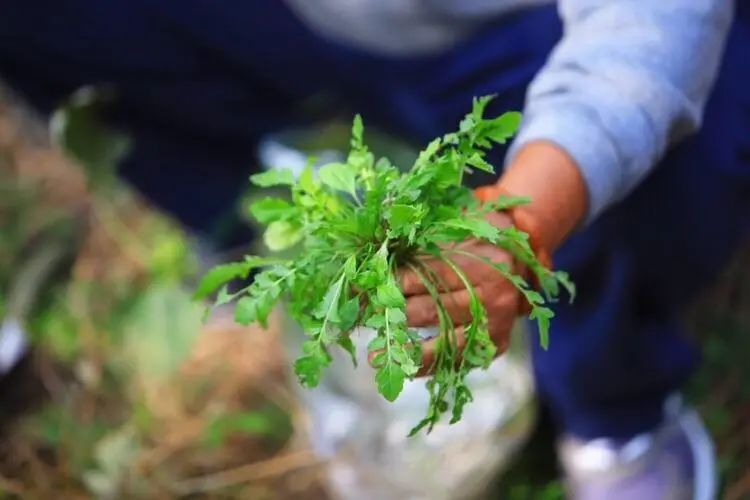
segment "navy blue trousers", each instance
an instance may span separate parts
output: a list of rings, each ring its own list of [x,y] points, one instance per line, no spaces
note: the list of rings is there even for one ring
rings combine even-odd
[[[122,166],[122,175],[149,198],[192,228],[207,232],[230,213],[255,164],[255,145],[263,135],[305,122],[321,110],[363,114],[366,122],[421,143],[454,128],[475,95],[497,94],[496,110],[521,109],[526,88],[561,35],[561,25],[553,6],[532,9],[493,22],[469,40],[436,56],[413,58],[384,58],[332,43],[310,32],[278,0],[149,2],[142,0],[69,0],[19,0],[4,3],[0,19],[0,75],[44,112],[49,112],[73,90],[84,84],[111,84],[119,96],[108,117],[135,139],[135,148]],[[687,302],[713,279],[750,227],[750,56],[750,25],[744,12],[733,28],[719,80],[709,103],[703,129],[672,150],[653,173],[626,201],[610,209],[595,223],[575,234],[556,255],[557,266],[570,271],[581,292],[574,306],[559,305],[548,351],[534,350],[534,367],[539,391],[563,429],[583,437],[627,437],[657,425],[664,397],[680,388],[697,364],[697,351],[686,341],[679,317]],[[473,182],[480,185],[491,179],[476,177]]]

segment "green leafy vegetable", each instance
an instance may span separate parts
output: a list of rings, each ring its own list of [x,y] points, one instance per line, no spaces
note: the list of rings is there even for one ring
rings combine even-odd
[[[251,181],[256,185],[262,187],[282,186],[283,185],[292,186],[295,182],[294,176],[291,170],[287,169],[275,169],[251,176]]]
[[[238,298],[234,315],[239,323],[265,322],[276,301],[285,298],[291,314],[307,333],[301,356],[293,365],[301,384],[310,388],[318,385],[324,369],[331,363],[330,349],[339,346],[355,357],[351,336],[355,326],[374,328],[376,335],[369,345],[377,388],[388,401],[396,400],[406,381],[418,374],[422,362],[420,336],[406,325],[405,298],[395,277],[399,268],[409,267],[419,276],[437,306],[440,330],[435,349],[435,359],[427,385],[430,396],[426,416],[411,432],[433,428],[443,413],[451,411],[451,423],[458,421],[473,395],[464,380],[471,369],[488,367],[498,350],[490,338],[486,311],[469,280],[452,259],[458,254],[481,260],[514,285],[530,304],[530,318],[537,321],[542,345],[547,346],[550,321],[554,315],[546,303],[556,300],[563,288],[572,296],[575,290],[566,273],[549,271],[537,260],[524,233],[512,227],[499,229],[486,221],[487,213],[529,202],[524,198],[503,198],[482,204],[476,201],[471,190],[463,185],[464,176],[475,170],[495,172],[484,156],[494,144],[507,142],[518,126],[521,115],[509,112],[494,118],[483,117],[489,96],[474,100],[472,111],[460,122],[459,131],[434,139],[420,154],[412,167],[403,173],[385,158],[376,159],[364,143],[362,118],[355,116],[347,162],[324,165],[316,175],[309,165],[296,181],[289,170],[274,170],[250,177],[257,186],[289,186],[291,202],[275,198],[263,198],[252,205],[251,212],[267,228],[263,240],[274,251],[301,245],[297,258],[269,262],[248,256],[244,262],[220,266],[206,274],[195,295],[203,298],[234,278],[244,277],[257,265],[271,265],[257,274],[253,283],[230,296],[223,287],[216,300],[221,303]],[[462,280],[469,294],[472,320],[463,326],[464,344],[463,354],[458,350],[458,334],[440,297],[441,280],[424,261],[425,256],[442,260]],[[455,244],[472,237],[500,246],[528,267],[539,285],[541,293],[508,267],[462,251]]]

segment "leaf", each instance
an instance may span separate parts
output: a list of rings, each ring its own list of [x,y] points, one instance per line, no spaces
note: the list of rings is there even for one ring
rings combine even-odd
[[[420,152],[418,157],[415,163],[415,167],[424,165],[428,163],[432,158],[439,150],[442,144],[441,138],[436,138],[427,145],[424,150]]]
[[[264,234],[264,242],[269,249],[273,251],[280,251],[292,247],[301,240],[304,235],[301,225],[287,221],[275,221],[268,226]]]
[[[294,364],[294,371],[302,385],[309,388],[315,387],[319,384],[323,368],[327,367],[331,363],[331,358],[320,344],[313,340],[307,340],[303,346],[303,351],[305,355],[299,358]]]
[[[388,401],[393,402],[402,391],[406,375],[400,366],[391,361],[387,361],[376,373],[376,382],[380,393]]]
[[[397,307],[390,307],[387,309],[389,322],[393,325],[405,325],[407,320],[406,316],[403,310]]]
[[[205,274],[201,280],[193,295],[193,299],[201,299],[206,297],[223,285],[236,278],[245,278],[249,272],[250,268],[243,262],[223,264],[214,267]]]
[[[391,347],[391,356],[399,365],[405,376],[410,377],[414,376],[419,371],[419,366],[414,361],[405,348],[399,346],[399,347]]]
[[[360,115],[356,114],[353,120],[351,135],[351,148],[355,150],[360,150],[364,148],[363,139],[363,132],[364,128],[362,119]]]
[[[299,181],[299,187],[304,191],[308,193],[315,193],[318,189],[318,185],[314,177],[314,171],[312,166],[309,162],[308,164],[303,170],[300,176]]]
[[[415,206],[399,204],[394,204],[389,208],[387,219],[392,230],[399,230],[406,226],[410,226],[418,222],[420,217],[420,211]]]
[[[563,271],[554,271],[553,274],[554,278],[565,288],[569,295],[569,303],[573,303],[575,299],[576,293],[576,286],[572,281],[567,273]]]
[[[496,241],[500,233],[499,229],[483,219],[475,218],[460,218],[443,221],[440,224],[446,227],[466,231],[468,235],[491,242]]]
[[[392,279],[378,286],[376,293],[377,300],[382,306],[393,308],[403,307],[405,304],[405,300],[401,291]]]
[[[491,210],[502,211],[514,207],[527,204],[531,202],[531,198],[525,197],[500,195],[497,199],[490,201],[484,203],[484,208]]]
[[[345,278],[346,277],[342,274],[338,280],[332,284],[330,286],[322,299],[313,313],[318,319],[325,319],[326,321],[339,322],[338,311],[338,303],[342,290]]]
[[[473,400],[473,396],[469,388],[464,384],[460,384],[455,388],[454,395],[454,401],[451,421],[449,422],[452,424],[457,423],[461,418],[465,405]]]
[[[482,155],[476,152],[466,159],[467,164],[482,171],[494,174],[495,172],[494,167],[483,158]]]
[[[245,326],[255,322],[257,320],[258,312],[258,300],[251,297],[245,296],[238,300],[235,306],[235,321],[240,324]]]
[[[487,122],[487,136],[497,143],[503,144],[504,143],[513,136],[520,126],[521,118],[521,114],[517,112],[506,112],[499,117]]]
[[[351,255],[346,261],[344,265],[344,273],[347,279],[354,280],[356,276],[357,272],[357,262],[356,255]]]
[[[332,163],[322,166],[318,172],[318,176],[321,182],[332,189],[349,193],[354,195],[356,190],[356,173],[352,167],[347,164],[339,163]]]
[[[373,258],[370,264],[371,269],[376,273],[379,278],[385,280],[389,276],[389,272],[388,253],[387,242],[385,242],[380,248]]]
[[[382,350],[386,347],[386,339],[382,336],[376,336],[369,342],[367,348],[370,352]]]
[[[483,119],[484,113],[488,104],[494,99],[495,99],[495,95],[485,95],[487,96],[476,97],[473,99],[472,106],[472,110],[471,115],[475,122],[481,122]]]
[[[274,262],[276,259],[268,259],[252,256],[254,257],[246,257],[245,261],[218,265],[206,273],[200,281],[193,295],[193,299],[201,299],[206,297],[231,280],[239,278],[245,279],[251,270],[260,266]]]
[[[286,289],[294,274],[295,268],[290,269],[283,266],[277,266],[259,273],[243,297],[238,300],[235,310],[235,319],[238,323],[246,325],[257,322],[263,327],[267,327],[267,318],[281,295]]]
[[[378,314],[374,314],[367,319],[364,326],[378,330],[385,327],[386,323],[384,314]]]
[[[539,306],[535,306],[529,315],[529,319],[538,321],[537,322],[540,338],[540,343],[543,349],[548,349],[549,343],[549,332],[550,320],[554,317],[554,313],[550,308]]]
[[[346,301],[339,307],[338,316],[340,321],[339,325],[344,332],[354,327],[359,316],[360,308],[359,297],[353,297]]]
[[[290,218],[298,214],[298,210],[284,199],[267,197],[252,203],[250,210],[251,214],[260,222],[265,224],[282,219]]]
[[[294,175],[290,169],[273,169],[261,173],[255,174],[250,177],[251,182],[257,186],[262,187],[269,187],[286,185],[291,186],[294,184]]]

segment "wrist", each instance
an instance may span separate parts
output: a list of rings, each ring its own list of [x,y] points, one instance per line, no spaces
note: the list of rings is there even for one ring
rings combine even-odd
[[[478,190],[478,196],[486,200],[497,197],[501,194],[528,197],[532,202],[514,208],[511,215],[514,225],[530,235],[532,245],[537,253],[549,256],[584,219],[587,211],[588,197],[587,189],[581,173],[572,157],[562,149],[550,142],[536,141],[528,144],[519,150],[515,157],[496,184]]]

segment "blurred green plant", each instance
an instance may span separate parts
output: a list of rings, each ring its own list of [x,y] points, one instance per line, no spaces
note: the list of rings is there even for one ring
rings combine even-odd
[[[171,220],[147,207],[116,179],[116,165],[128,149],[129,139],[105,125],[101,117],[110,96],[93,88],[76,93],[52,118],[52,137],[87,174],[91,200],[83,214],[44,204],[44,193],[35,181],[18,176],[11,167],[0,172],[0,314],[23,309],[23,322],[35,345],[34,369],[46,396],[45,403],[5,429],[8,437],[0,443],[0,479],[10,470],[30,497],[78,497],[82,494],[105,498],[165,496],[173,483],[205,470],[194,465],[207,450],[217,457],[215,467],[231,466],[232,453],[222,458],[229,441],[255,439],[268,443],[269,454],[283,446],[292,432],[289,413],[278,406],[243,402],[236,394],[211,394],[231,373],[184,376],[182,370],[198,339],[202,309],[193,302],[183,283],[195,274],[196,260],[185,232]],[[76,253],[74,268],[49,279],[37,280],[33,274],[43,271],[44,256],[58,246]],[[82,247],[66,235],[68,221],[85,220],[90,230]],[[162,453],[177,457],[160,464]],[[27,293],[30,282],[38,293]]]
[[[106,124],[102,117],[110,103],[116,99],[116,94],[112,89],[105,87],[89,87],[81,88],[72,94],[63,105],[54,112],[50,122],[50,130],[53,140],[80,165],[85,169],[87,178],[99,190],[107,188],[112,189],[116,184],[116,173],[118,165],[130,149],[130,139],[123,133]]]

